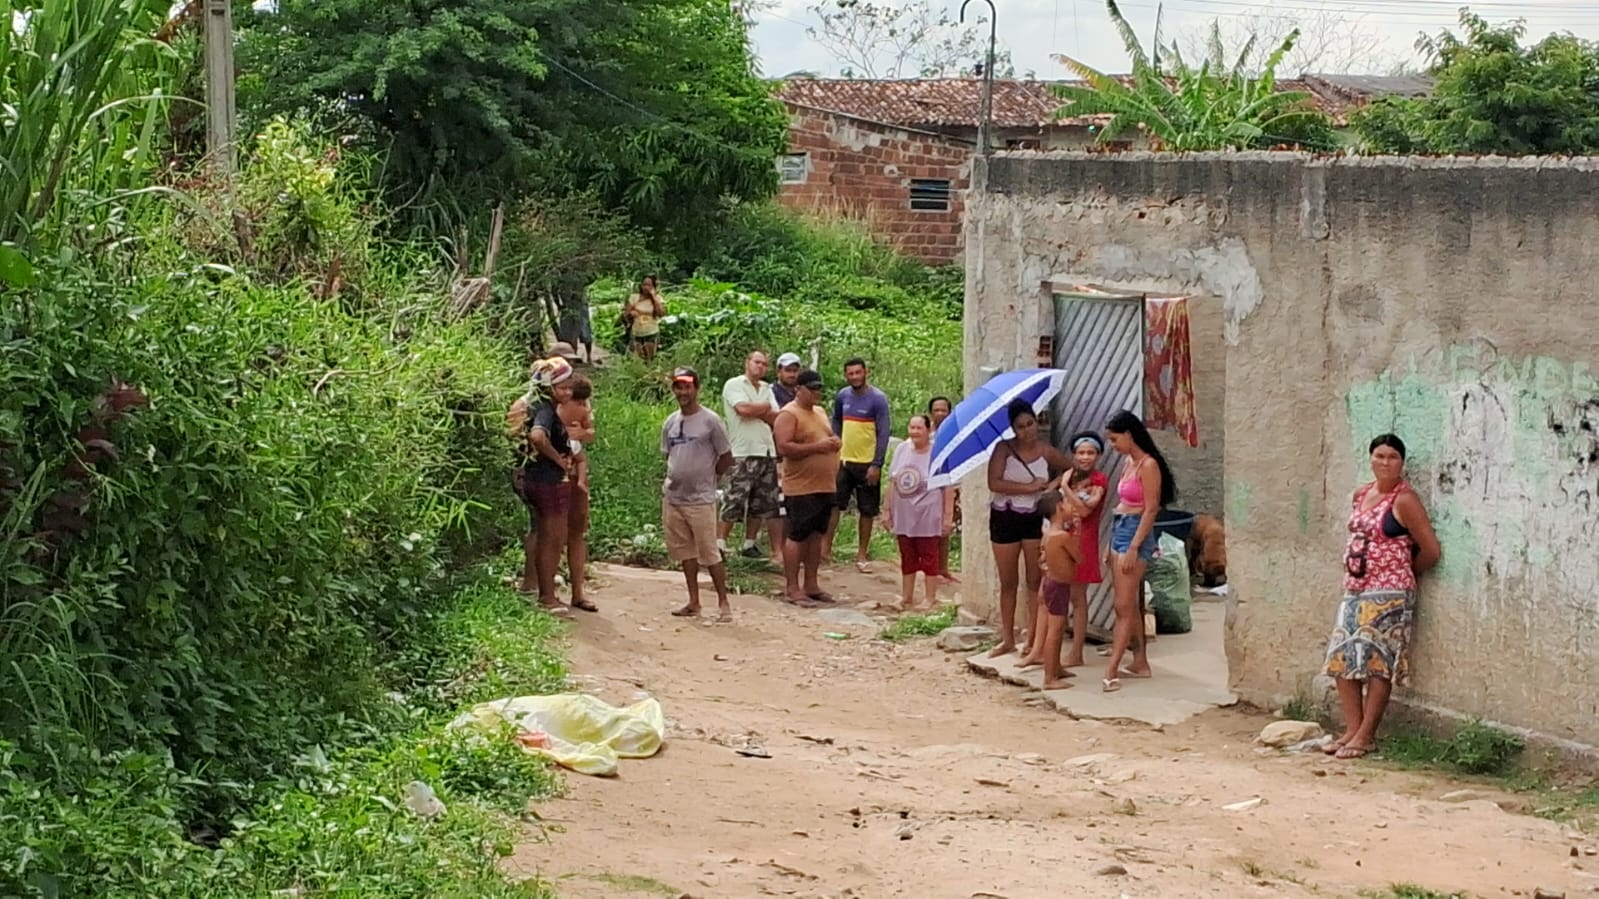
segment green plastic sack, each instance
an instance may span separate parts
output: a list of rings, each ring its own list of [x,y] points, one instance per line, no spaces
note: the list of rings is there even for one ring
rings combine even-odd
[[[1174,634],[1187,633],[1192,630],[1192,592],[1185,543],[1169,534],[1162,534],[1158,540],[1159,556],[1148,564],[1146,578],[1152,591],[1151,607],[1156,620],[1157,634]]]

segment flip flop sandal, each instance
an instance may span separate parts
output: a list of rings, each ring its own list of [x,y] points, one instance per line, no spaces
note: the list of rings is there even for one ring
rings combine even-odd
[[[1119,671],[1120,677],[1131,679],[1149,679],[1153,677],[1153,672],[1145,673],[1139,673],[1126,668]]]
[[[825,604],[835,604],[837,600],[825,591],[808,594],[808,598],[816,603]]]
[[[695,618],[700,616],[700,609],[695,607],[684,607],[670,613],[673,617],[684,618]]]
[[[1121,684],[1119,678],[1112,678],[1108,679],[1102,679],[1102,691],[1106,693],[1118,692],[1121,688]]]
[[[1337,740],[1327,744],[1321,748],[1322,752],[1330,756],[1335,756],[1346,745],[1346,741]]]
[[[552,616],[563,619],[572,617],[572,612],[570,608],[564,604],[556,605],[544,605],[542,604],[538,607],[543,611]]]
[[[1360,746],[1346,744],[1338,750],[1334,757],[1341,760],[1349,760],[1361,758],[1376,750],[1376,745]]]
[[[783,595],[781,598],[783,602],[800,608],[813,609],[822,607],[823,604],[809,598],[795,599]]]
[[[587,612],[596,613],[599,611],[598,606],[591,601],[583,598],[571,600],[571,607]]]
[[[857,561],[854,563],[857,571],[863,574],[872,574],[872,568],[870,562],[866,561]]]
[[[718,623],[732,623],[734,620],[732,612],[729,609],[728,611],[720,611],[715,621]]]

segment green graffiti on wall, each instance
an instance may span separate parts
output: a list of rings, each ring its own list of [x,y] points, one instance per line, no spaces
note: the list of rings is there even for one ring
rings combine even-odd
[[[1385,371],[1376,381],[1352,387],[1345,398],[1350,429],[1351,451],[1355,458],[1366,459],[1371,439],[1383,433],[1399,433],[1412,450],[1411,461],[1425,467],[1443,440],[1448,421],[1447,394],[1445,390],[1418,372],[1413,361],[1409,372],[1398,378]]]
[[[1248,523],[1253,489],[1248,483],[1234,480],[1228,507],[1228,521],[1230,525],[1241,527]]]
[[[1454,584],[1466,584],[1492,570],[1490,555],[1518,555],[1534,566],[1552,564],[1554,555],[1541,534],[1528,527],[1535,505],[1560,491],[1562,472],[1593,449],[1594,437],[1587,425],[1565,427],[1574,411],[1599,400],[1599,383],[1586,364],[1543,357],[1506,357],[1486,343],[1453,346],[1409,360],[1409,364],[1351,388],[1345,396],[1351,456],[1364,462],[1371,437],[1388,431],[1401,435],[1410,450],[1406,469],[1429,511],[1445,555],[1437,576]],[[1502,505],[1509,497],[1524,497],[1520,504]],[[1478,543],[1479,536],[1491,539],[1491,546]]]
[[[1310,497],[1307,489],[1302,488],[1299,490],[1297,515],[1300,535],[1308,535],[1310,528]]]

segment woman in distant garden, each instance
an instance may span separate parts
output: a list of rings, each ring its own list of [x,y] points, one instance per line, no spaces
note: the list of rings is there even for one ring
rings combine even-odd
[[[624,318],[628,325],[631,349],[644,360],[654,359],[658,345],[660,319],[666,315],[665,303],[660,297],[655,276],[647,276],[642,281],[638,292],[631,296],[624,310]]]
[[[1408,658],[1417,576],[1438,564],[1442,551],[1423,503],[1404,479],[1405,443],[1394,434],[1382,434],[1369,444],[1370,464],[1374,480],[1354,492],[1348,525],[1349,537],[1344,554],[1344,592],[1327,649],[1323,673],[1334,678],[1345,725],[1343,734],[1323,749],[1341,759],[1360,758],[1375,749],[1375,737],[1394,685],[1408,683]]]

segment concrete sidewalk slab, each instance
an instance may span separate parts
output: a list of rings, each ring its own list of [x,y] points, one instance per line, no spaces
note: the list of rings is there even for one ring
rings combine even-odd
[[[1221,601],[1196,597],[1193,606],[1193,630],[1187,634],[1159,635],[1150,648],[1153,679],[1122,679],[1120,692],[1103,693],[1104,658],[1090,648],[1085,668],[1073,669],[1072,688],[1040,693],[1056,710],[1071,717],[1104,720],[1130,720],[1160,726],[1175,725],[1209,709],[1234,704],[1238,698],[1228,687],[1228,673],[1223,642],[1225,610]],[[1040,691],[1044,676],[1040,668],[1017,670],[1018,654],[990,659],[984,652],[968,659],[971,670],[1032,691]]]

